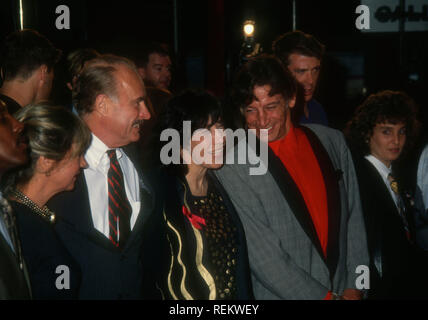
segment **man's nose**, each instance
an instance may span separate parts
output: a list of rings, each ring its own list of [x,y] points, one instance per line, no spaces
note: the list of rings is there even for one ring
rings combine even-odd
[[[139,119],[144,120],[149,120],[151,117],[151,115],[147,105],[146,102],[142,101],[140,104],[139,115]]]
[[[305,77],[304,80],[304,84],[309,85],[313,85],[314,83],[314,77],[311,72],[307,72]]]
[[[83,168],[84,169],[88,167],[88,164],[85,159],[83,155],[81,155],[80,158],[80,168]]]
[[[21,122],[17,120],[13,117],[12,116],[13,130],[14,132],[18,133],[22,132],[24,128],[24,124]]]
[[[171,71],[168,69],[164,69],[162,73],[162,75],[164,78],[171,79]]]
[[[266,124],[267,126],[268,119],[267,115],[265,111],[261,111],[260,113],[259,111],[258,118],[259,124],[261,128],[265,128]]]

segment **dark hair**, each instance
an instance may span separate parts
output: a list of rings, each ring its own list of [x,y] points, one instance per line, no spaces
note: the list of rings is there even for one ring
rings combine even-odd
[[[348,123],[344,131],[346,137],[351,148],[362,155],[366,155],[370,154],[370,149],[369,140],[373,133],[374,128],[377,124],[386,123],[396,124],[404,122],[406,130],[406,144],[403,153],[411,147],[419,131],[419,123],[416,118],[417,109],[413,100],[405,93],[397,91],[386,90],[375,94],[370,95],[356,110],[352,118]]]
[[[123,65],[135,72],[140,77],[134,63],[126,58],[109,54],[105,54],[89,61],[82,71],[73,87],[72,95],[73,103],[80,116],[92,112],[96,97],[101,94],[105,94],[113,99],[117,98],[115,73],[117,70],[117,66]]]
[[[154,53],[155,53],[161,56],[170,56],[170,53],[167,45],[162,43],[154,42],[144,44],[141,49],[136,55],[135,60],[137,67],[141,67],[145,68],[147,65],[149,61],[149,56]]]
[[[273,52],[287,67],[289,63],[289,55],[295,53],[300,54],[305,56],[314,57],[321,60],[324,54],[325,49],[324,45],[319,42],[314,36],[305,33],[301,31],[296,30],[296,31],[286,33],[280,36],[273,42],[272,47]]]
[[[183,141],[183,121],[191,121],[191,135],[198,129],[209,128],[217,122],[223,123],[223,109],[219,100],[214,96],[202,90],[192,90],[188,89],[169,100],[164,111],[160,116],[158,129],[160,133],[165,129],[174,129],[179,132],[180,142]],[[169,171],[174,173],[183,175],[187,173],[187,165],[179,165],[171,164],[167,166]],[[160,144],[159,150],[169,142],[165,141]]]
[[[291,119],[294,125],[298,123],[303,111],[304,99],[302,88],[290,73],[277,58],[272,55],[261,55],[252,59],[245,64],[238,73],[235,79],[231,95],[231,100],[234,106],[239,108],[242,116],[246,107],[253,101],[254,97],[253,91],[255,86],[261,86],[268,85],[271,87],[270,96],[277,94],[281,94],[286,101],[296,96],[296,103],[295,107],[291,109]]]
[[[67,59],[67,64],[68,76],[70,83],[74,77],[77,77],[82,70],[86,62],[95,58],[99,57],[100,55],[96,50],[89,48],[79,49],[75,50],[68,54]]]
[[[12,80],[19,77],[25,80],[29,78],[34,71],[42,65],[46,65],[49,72],[58,61],[61,55],[61,50],[55,48],[51,42],[45,37],[36,31],[28,29],[23,30],[14,32],[7,36],[1,50],[0,59],[1,68],[3,75],[3,80]]]

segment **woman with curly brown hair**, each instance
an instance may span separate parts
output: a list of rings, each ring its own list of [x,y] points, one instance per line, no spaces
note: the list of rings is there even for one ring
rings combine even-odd
[[[394,163],[409,149],[417,133],[418,125],[416,118],[416,109],[413,100],[404,93],[386,90],[369,96],[357,110],[344,131],[353,154],[356,171],[358,178],[361,199],[367,233],[368,244],[371,261],[370,270],[370,283],[369,298],[377,299],[418,298],[423,297],[423,287],[426,281],[422,271],[423,257],[421,251],[414,246],[413,235],[413,228],[410,198],[408,194],[404,194],[399,182],[394,176]]]

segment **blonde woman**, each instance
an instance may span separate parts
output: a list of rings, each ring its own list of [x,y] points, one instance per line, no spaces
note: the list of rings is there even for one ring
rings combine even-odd
[[[57,219],[55,214],[46,205],[50,198],[56,194],[65,191],[72,190],[77,176],[81,168],[86,165],[83,155],[90,142],[90,134],[86,126],[79,118],[63,107],[39,104],[28,106],[18,111],[15,117],[20,121],[24,123],[30,150],[30,162],[25,166],[11,173],[8,178],[8,186],[6,191],[16,216],[21,240],[23,253],[29,272],[30,280],[34,299],[72,299],[77,298],[80,280],[80,269],[56,235],[53,226]]]

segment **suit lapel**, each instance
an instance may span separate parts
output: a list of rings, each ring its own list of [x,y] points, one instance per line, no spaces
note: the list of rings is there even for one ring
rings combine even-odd
[[[154,208],[155,200],[155,196],[153,190],[148,183],[148,179],[143,179],[143,176],[138,169],[140,184],[140,202],[141,204],[140,211],[130,236],[125,246],[125,250],[131,245],[135,242],[136,238],[142,233],[143,226],[147,224],[147,220],[149,219]]]
[[[324,254],[311,217],[304,200],[297,186],[287,170],[281,161],[269,147],[268,150],[268,169],[280,189],[282,194],[288,203],[292,212],[308,237],[311,241],[321,257],[324,261]]]
[[[77,178],[74,190],[69,192],[65,192],[54,197],[49,206],[59,213],[59,218],[68,224],[73,225],[78,232],[86,234],[88,238],[95,242],[99,245],[113,251],[118,250],[105,235],[98,231],[94,226],[91,213],[88,189],[83,171],[82,171]],[[149,183],[150,179],[143,174],[140,168],[136,163],[135,157],[132,157],[132,151],[128,156],[131,160],[138,173],[140,184],[140,192],[141,208],[136,222],[129,238],[126,244],[125,249],[131,245],[135,241],[136,235],[141,233],[142,227],[152,211],[155,199],[153,189]],[[128,152],[133,149],[127,149]]]
[[[301,128],[305,133],[316,157],[323,177],[327,195],[328,213],[328,233],[327,256],[326,262],[329,268],[331,277],[333,277],[337,266],[339,254],[339,242],[340,220],[341,205],[340,198],[340,191],[338,181],[341,177],[342,173],[341,171],[336,171],[327,152],[318,138],[309,128],[302,126]]]
[[[135,242],[136,238],[142,233],[143,226],[147,224],[147,221],[150,217],[155,205],[156,201],[154,189],[151,183],[153,178],[148,174],[144,173],[139,164],[141,163],[141,157],[137,156],[140,154],[137,149],[138,145],[134,143],[123,148],[122,148],[126,154],[132,162],[137,171],[139,179],[140,195],[140,201],[141,205],[139,214],[133,229],[129,238],[125,246],[125,250],[131,245]]]
[[[101,246],[111,250],[118,250],[111,242],[111,241],[95,228],[92,218],[89,199],[88,190],[84,174],[82,171],[76,179],[75,187],[73,191],[65,192],[55,197],[49,205],[52,206],[53,210],[58,214],[58,218],[62,220],[66,223],[73,226],[78,232],[84,234],[91,240]]]

